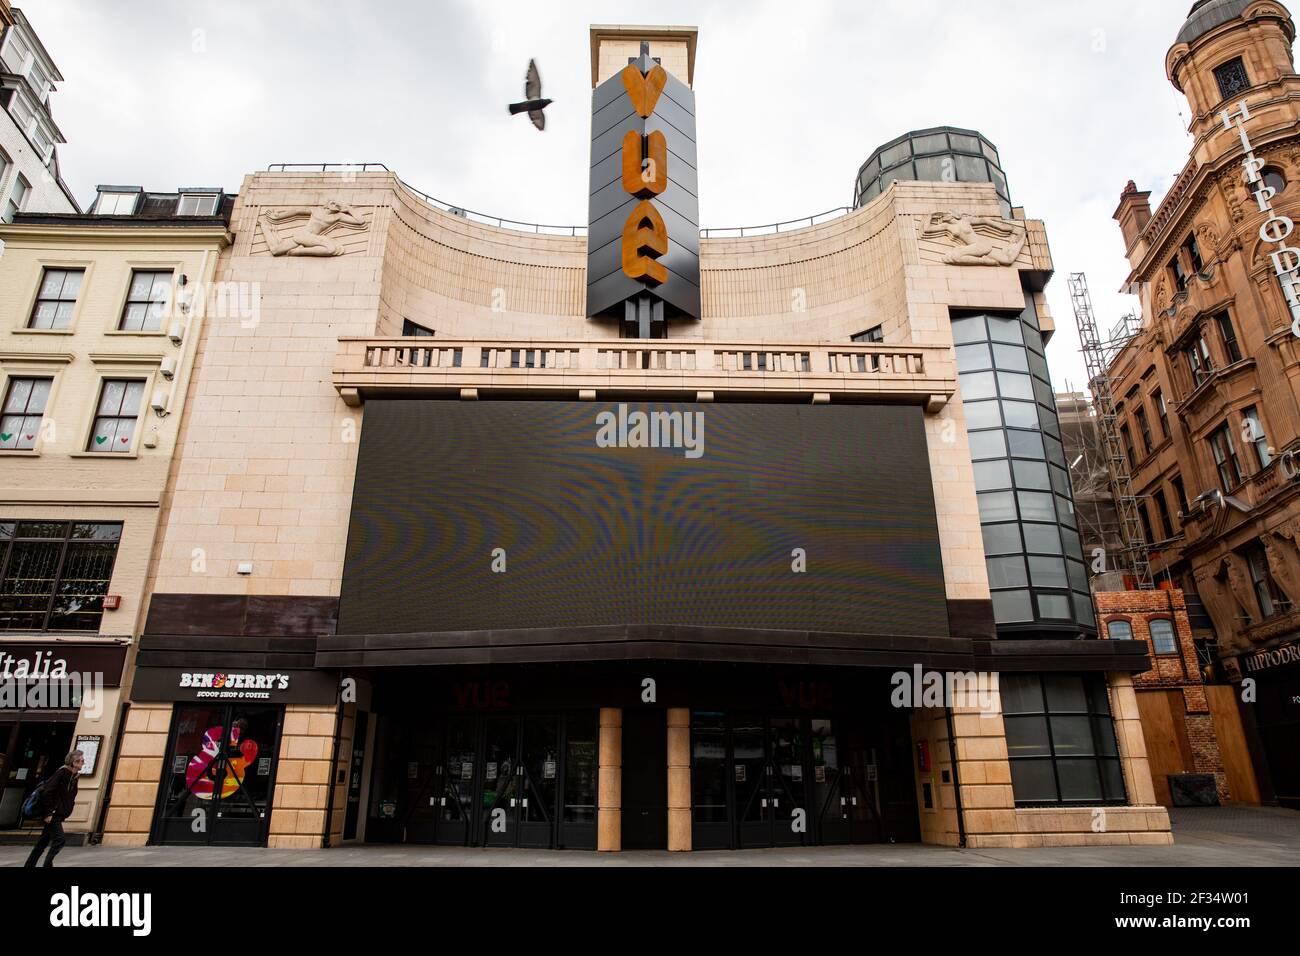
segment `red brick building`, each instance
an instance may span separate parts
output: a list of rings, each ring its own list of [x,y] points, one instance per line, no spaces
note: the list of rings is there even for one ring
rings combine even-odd
[[[1102,635],[1114,640],[1139,640],[1147,642],[1152,670],[1133,676],[1157,800],[1165,806],[1175,805],[1169,777],[1192,774],[1212,776],[1220,803],[1259,803],[1259,796],[1231,686],[1206,686],[1199,662],[1183,590],[1162,588],[1157,590],[1104,592],[1095,594]]]

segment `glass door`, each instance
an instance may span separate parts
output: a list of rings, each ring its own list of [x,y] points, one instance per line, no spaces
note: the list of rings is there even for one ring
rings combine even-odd
[[[440,767],[436,842],[442,845],[468,845],[474,807],[474,786],[477,754],[476,723],[473,717],[452,717],[447,721],[445,757]]]
[[[847,793],[844,788],[845,778],[842,772],[838,740],[833,721],[826,719],[813,719],[810,723],[812,751],[812,803],[817,822],[817,840],[822,845],[848,844],[851,840],[851,832]]]
[[[568,849],[597,849],[598,769],[598,719],[594,712],[568,715],[564,720],[564,751],[561,832],[559,846]]]
[[[556,845],[557,821],[556,816],[560,762],[558,716],[524,716],[520,721],[521,735],[519,830],[518,846],[534,848],[550,848]]]
[[[515,846],[518,839],[522,769],[518,761],[519,737],[519,720],[515,718],[490,717],[485,720],[480,793],[478,808],[480,812],[478,828],[483,846]]]
[[[231,705],[176,706],[156,819],[154,840],[170,844],[264,845],[269,826],[270,804],[283,711],[282,707]]]
[[[17,726],[11,762],[6,763],[4,754],[0,752],[0,764],[6,764],[3,768],[3,790],[0,796],[0,828],[41,828],[40,820],[22,820],[21,808],[28,795],[58,769],[72,746],[74,723],[65,723],[29,720]],[[0,726],[0,747],[7,746],[14,735],[14,724]]]
[[[769,796],[765,722],[760,718],[739,718],[733,725],[731,735],[732,749],[733,805],[737,829],[736,848],[771,847],[773,839],[773,809],[770,805]]]
[[[265,841],[269,826],[273,781],[282,712],[280,708],[233,705],[228,712],[224,750],[221,755],[220,780],[215,803],[217,825],[212,832],[212,842],[231,845],[262,845]]]
[[[691,714],[691,775],[692,845],[697,850],[728,849],[733,846],[732,804],[730,779],[734,774],[728,758],[728,738],[725,715],[721,713],[696,711]]]
[[[403,821],[403,842],[429,844],[437,842],[437,829],[440,813],[441,782],[444,766],[441,757],[441,728],[431,722],[404,726],[403,762],[398,769],[404,777],[399,812]]]
[[[809,830],[814,825],[807,798],[809,788],[805,772],[807,738],[804,719],[780,717],[770,720],[768,796],[773,822],[772,845],[781,846],[803,845],[811,842]]]
[[[879,768],[877,748],[868,746],[859,738],[850,742],[845,771],[847,778],[846,790],[851,842],[857,844],[883,842],[883,835],[879,794]]]

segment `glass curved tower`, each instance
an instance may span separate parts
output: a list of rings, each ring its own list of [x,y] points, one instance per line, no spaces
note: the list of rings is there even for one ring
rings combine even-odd
[[[855,209],[870,202],[896,180],[936,182],[988,182],[994,185],[1002,203],[1004,215],[1010,217],[1010,199],[1009,190],[996,147],[979,132],[952,127],[939,127],[910,132],[876,149],[860,169],[857,175],[854,202]]]

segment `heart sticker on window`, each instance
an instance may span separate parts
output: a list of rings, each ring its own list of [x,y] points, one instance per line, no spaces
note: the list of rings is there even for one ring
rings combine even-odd
[[[0,441],[7,442],[13,437],[12,433],[2,433],[0,436]]]
[[[120,438],[120,441],[125,444],[129,442],[129,436],[125,436]]]
[[[107,436],[96,436],[95,439],[96,444],[102,445],[107,440]]]

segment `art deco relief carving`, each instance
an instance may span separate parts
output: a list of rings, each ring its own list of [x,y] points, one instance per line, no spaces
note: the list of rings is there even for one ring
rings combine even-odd
[[[272,257],[286,256],[329,257],[342,255],[345,250],[338,240],[331,235],[341,229],[347,231],[361,231],[367,229],[367,223],[350,205],[331,200],[322,207],[263,210],[258,217],[257,224]],[[297,223],[304,218],[307,222]]]
[[[990,217],[960,216],[949,213],[934,213],[920,234],[924,238],[948,238],[959,246],[943,258],[943,262],[950,265],[1014,266],[1027,243],[1027,233],[1022,223]],[[1002,240],[1001,247],[989,240]]]

